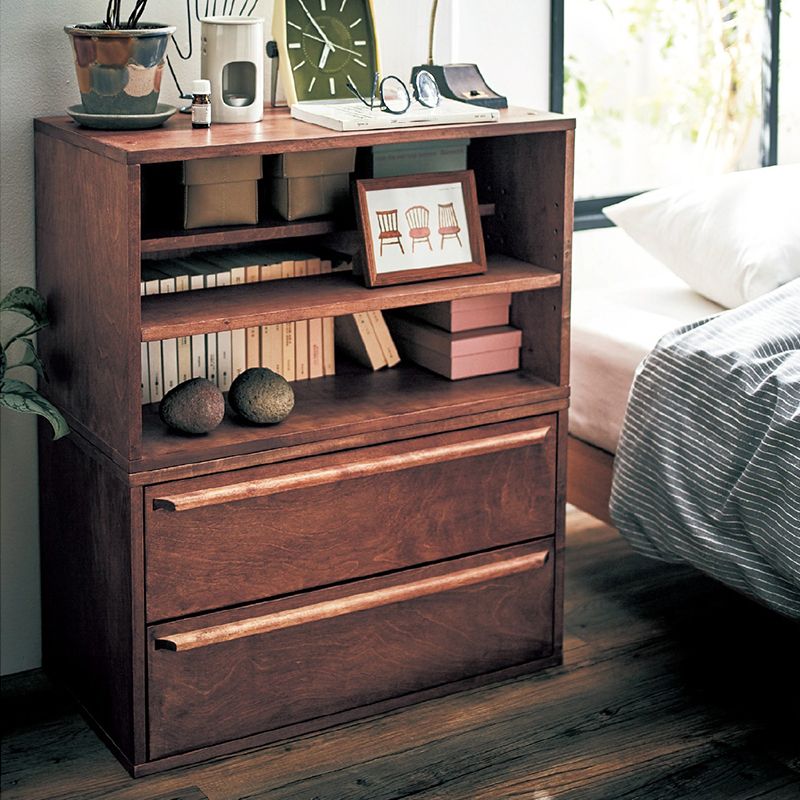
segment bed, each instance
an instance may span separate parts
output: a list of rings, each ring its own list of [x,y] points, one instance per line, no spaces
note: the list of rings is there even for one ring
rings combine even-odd
[[[639,552],[668,561],[685,561],[787,616],[800,617],[800,278],[730,311],[700,295],[617,228],[575,233],[573,262],[572,385],[568,478],[568,501],[615,525]]]
[[[568,498],[571,503],[610,523],[609,502],[613,464],[631,385],[638,365],[663,335],[679,326],[720,312],[720,306],[700,296],[617,227],[575,232],[573,243],[573,272],[570,427],[569,447]]]

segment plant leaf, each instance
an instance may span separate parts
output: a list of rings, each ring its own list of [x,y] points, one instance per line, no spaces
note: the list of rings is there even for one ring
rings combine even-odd
[[[20,314],[32,320],[39,329],[49,324],[46,301],[33,287],[21,286],[13,289],[0,301],[0,310],[9,310]],[[32,333],[33,329],[27,332]]]
[[[24,345],[24,352],[20,360],[6,369],[12,369],[17,367],[28,366],[32,367],[37,373],[40,378],[46,381],[47,377],[43,363],[37,353],[32,340],[28,338],[21,338],[19,341]]]
[[[7,361],[7,358],[4,347],[0,347],[0,380],[2,380],[5,374]]]
[[[44,417],[52,426],[54,433],[54,439],[58,439],[68,434],[70,430],[64,418],[58,410],[35,390],[22,381],[5,379],[0,382],[0,405],[21,413],[32,413]]]

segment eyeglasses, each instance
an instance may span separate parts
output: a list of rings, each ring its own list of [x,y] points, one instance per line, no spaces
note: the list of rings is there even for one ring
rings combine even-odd
[[[380,80],[379,73],[375,73],[371,95],[369,100],[363,96],[352,82],[348,81],[346,86],[359,100],[371,110],[375,110],[377,98],[380,102],[377,107],[381,110],[391,114],[400,115],[408,111],[412,102],[412,92],[415,99],[422,105],[428,108],[434,108],[438,106],[442,97],[434,76],[426,70],[422,70],[414,78],[412,90],[403,81],[394,75],[390,75]]]

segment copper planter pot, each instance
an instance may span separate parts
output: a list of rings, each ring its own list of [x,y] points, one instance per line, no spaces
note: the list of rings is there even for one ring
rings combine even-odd
[[[169,39],[177,28],[157,23],[140,23],[138,28],[131,30],[109,30],[96,25],[65,25],[65,30],[70,36],[73,47],[78,84],[84,109],[88,114],[118,115],[151,114],[156,111]]]

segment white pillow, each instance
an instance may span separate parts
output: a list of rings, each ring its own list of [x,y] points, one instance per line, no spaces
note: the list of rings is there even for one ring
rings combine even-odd
[[[725,307],[732,308],[754,299],[800,276],[800,165],[782,165],[718,176],[698,181],[690,185],[668,187],[648,192],[603,209],[604,213],[640,245],[699,293]]]

